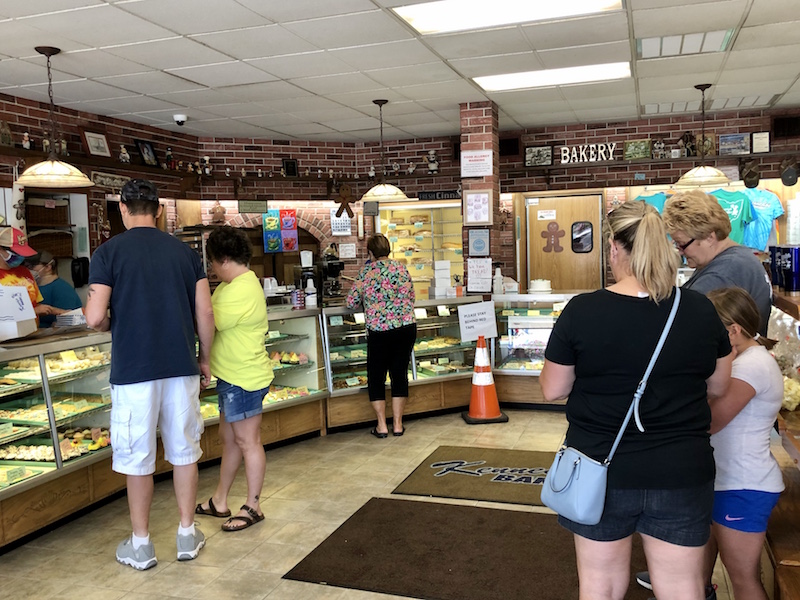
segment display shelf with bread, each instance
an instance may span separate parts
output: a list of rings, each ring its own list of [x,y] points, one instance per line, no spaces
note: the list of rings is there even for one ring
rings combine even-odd
[[[442,201],[407,204],[401,203],[380,205],[379,230],[389,239],[391,247],[390,257],[406,265],[412,278],[417,299],[446,296],[446,288],[451,288],[463,282],[464,268],[462,244],[461,202]]]
[[[498,336],[491,347],[491,359],[500,401],[530,404],[540,404],[544,402],[537,379],[544,364],[544,351],[554,324],[562,308],[577,292],[557,292],[521,294],[493,295],[498,332]],[[564,400],[554,404],[565,404]]]

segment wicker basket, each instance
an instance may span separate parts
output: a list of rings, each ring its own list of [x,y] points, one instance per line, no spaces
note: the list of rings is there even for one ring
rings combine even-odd
[[[28,237],[30,246],[38,252],[47,251],[57,258],[73,257],[73,246],[72,233],[70,232],[47,230],[38,231],[30,232]]]
[[[69,209],[69,205],[67,201],[63,200],[56,200],[48,201],[38,198],[29,198],[26,204],[26,220],[29,226],[64,226],[70,224]]]

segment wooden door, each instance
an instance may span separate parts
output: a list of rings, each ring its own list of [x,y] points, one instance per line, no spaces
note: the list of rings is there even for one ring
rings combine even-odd
[[[582,290],[597,289],[602,286],[601,196],[597,195],[530,198],[527,199],[528,279],[550,279],[552,290]]]

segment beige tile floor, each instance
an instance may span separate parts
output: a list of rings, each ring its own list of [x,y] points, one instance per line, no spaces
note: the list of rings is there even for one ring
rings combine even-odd
[[[0,556],[0,598],[12,600],[79,598],[83,600],[159,600],[169,598],[229,600],[345,600],[389,599],[393,596],[284,580],[280,577],[303,558],[371,497],[389,497],[393,489],[439,445],[465,445],[551,451],[559,446],[567,425],[562,413],[527,410],[508,410],[509,423],[467,426],[457,413],[408,421],[406,436],[379,440],[369,435],[367,428],[315,438],[268,451],[262,507],[267,519],[253,528],[233,534],[220,532],[220,520],[202,516],[197,519],[209,542],[195,561],[175,562],[176,509],[171,481],[157,483],[151,519],[151,534],[160,563],[155,568],[141,573],[114,561],[115,545],[130,534],[126,499],[118,499]],[[206,499],[215,488],[218,472],[216,465],[200,471],[199,498]],[[527,511],[548,509],[537,507],[441,499],[445,502]],[[236,507],[245,500],[245,483],[241,472],[232,489],[231,506]],[[716,575],[719,600],[729,600],[727,577],[721,569]]]

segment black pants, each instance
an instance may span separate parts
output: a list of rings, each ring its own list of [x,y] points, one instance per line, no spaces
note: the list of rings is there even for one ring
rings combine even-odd
[[[390,376],[392,397],[408,397],[408,383],[407,372],[410,360],[410,356],[416,337],[416,323],[401,327],[384,331],[369,331],[367,339],[367,355],[368,389],[370,401],[378,401],[385,400],[385,383],[387,370]]]

